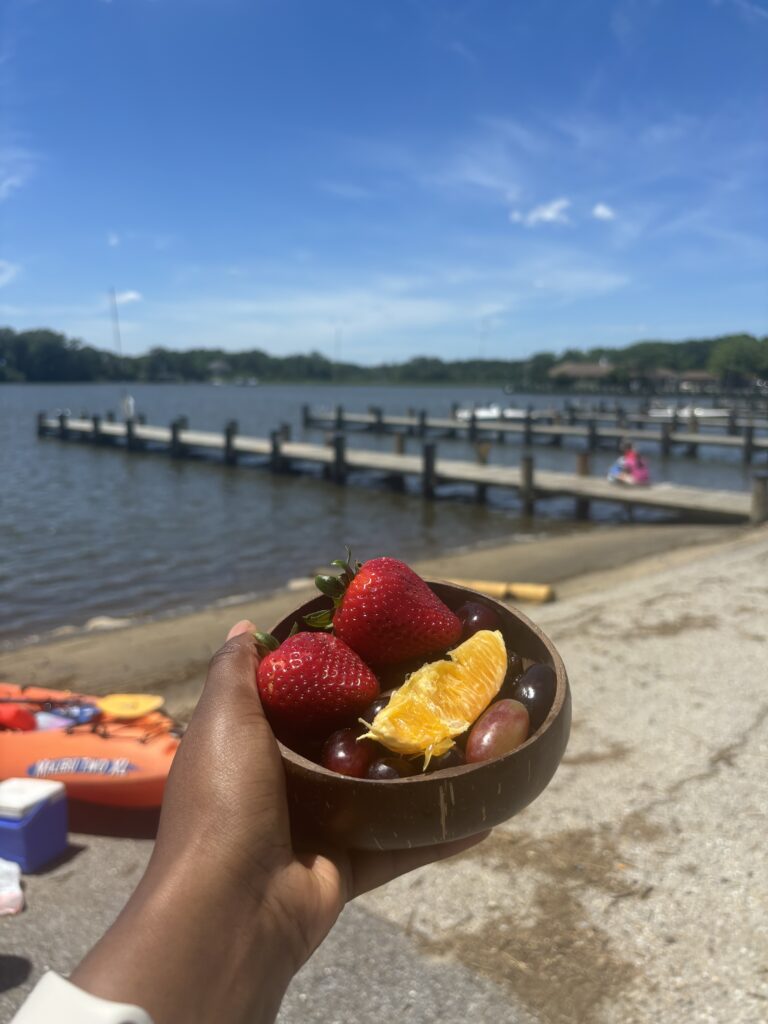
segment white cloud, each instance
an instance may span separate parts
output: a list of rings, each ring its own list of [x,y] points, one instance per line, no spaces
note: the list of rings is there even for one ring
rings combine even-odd
[[[113,231],[108,233],[107,242],[108,246],[113,247],[119,247],[121,240],[119,234]]]
[[[567,211],[571,205],[570,200],[564,197],[560,197],[547,203],[538,205],[525,214],[518,211],[512,211],[509,216],[512,223],[521,223],[529,227],[544,223],[557,223],[564,224],[569,222]]]
[[[8,284],[16,277],[20,269],[17,265],[5,260],[0,260],[0,287],[6,286]]]
[[[611,207],[604,203],[599,202],[594,205],[592,212],[592,216],[596,219],[604,221],[610,221],[616,219],[616,213]]]
[[[622,273],[598,268],[576,267],[565,264],[560,266],[543,267],[534,278],[532,283],[534,288],[550,293],[564,300],[604,294],[615,291],[629,283],[628,275]]]
[[[31,152],[16,146],[0,147],[0,202],[6,200],[16,191],[24,186],[34,172],[36,164],[36,159]]]
[[[115,300],[118,305],[125,305],[141,301],[143,297],[138,291],[132,290],[126,290],[116,294]]]
[[[0,179],[0,201],[7,199],[13,192],[22,187],[25,180],[21,175],[9,175]]]
[[[744,16],[745,20],[754,23],[758,23],[768,19],[768,9],[751,0],[726,0]],[[724,0],[711,0],[713,6],[721,6]]]

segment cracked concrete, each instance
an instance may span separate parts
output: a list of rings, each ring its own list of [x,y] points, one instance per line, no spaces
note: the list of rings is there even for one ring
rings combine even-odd
[[[757,1024],[768,1017],[768,871],[764,852],[765,814],[768,803],[768,672],[763,638],[768,608],[763,582],[768,554],[768,534],[762,530],[749,543],[535,611],[532,617],[551,634],[567,664],[574,697],[574,725],[570,746],[556,778],[541,799],[452,867],[449,887],[440,871],[426,870],[364,899],[366,909],[404,927],[407,915],[421,951],[470,967],[508,993],[507,1021],[532,1018],[542,1024],[648,1024],[662,1022]],[[456,905],[468,912],[457,927]]]
[[[359,900],[346,910],[333,934],[295,979],[280,1014],[280,1024],[352,1024],[383,1019],[411,1024],[465,1024],[467,1019],[538,1024],[758,1024],[768,1019],[768,872],[764,851],[768,802],[768,676],[765,642],[768,609],[768,529],[731,544],[611,580],[559,603],[527,611],[555,640],[569,669],[575,704],[570,747],[552,784],[538,801],[465,856],[415,873]],[[0,978],[6,976],[9,992],[0,996],[0,1017],[14,1006],[44,963],[69,970],[115,912],[140,874],[150,844],[75,837],[85,848],[70,862],[29,882],[30,912],[15,920],[1,922]],[[82,915],[82,892],[87,891],[91,914]],[[19,964],[27,958],[33,968],[27,980]]]

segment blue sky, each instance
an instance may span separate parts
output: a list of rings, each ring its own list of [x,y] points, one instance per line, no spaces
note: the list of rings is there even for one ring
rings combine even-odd
[[[222,0],[5,0],[0,10],[0,322],[19,328],[47,325],[101,347],[112,347],[107,292],[118,291],[125,352],[203,345],[281,353],[312,350],[363,363],[425,355],[517,358],[538,350],[768,329],[768,0]]]

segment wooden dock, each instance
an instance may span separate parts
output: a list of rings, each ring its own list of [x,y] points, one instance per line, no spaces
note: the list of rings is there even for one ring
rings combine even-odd
[[[624,440],[647,444],[658,444],[663,457],[670,456],[676,447],[684,447],[686,456],[695,457],[701,445],[740,451],[743,463],[750,464],[756,452],[768,450],[768,437],[756,436],[757,427],[752,423],[744,423],[737,433],[708,433],[705,428],[728,430],[727,422],[716,423],[691,417],[676,422],[672,420],[662,422],[639,416],[628,417],[622,424],[599,426],[599,413],[583,425],[566,422],[559,414],[532,410],[523,418],[511,420],[495,420],[430,417],[424,411],[410,415],[386,415],[378,408],[365,413],[349,413],[339,406],[332,412],[312,409],[306,405],[301,408],[304,429],[362,430],[378,433],[401,433],[405,435],[503,443],[512,438],[519,438],[526,447],[538,441],[546,441],[551,445],[562,446],[564,440],[573,439],[583,441],[587,450],[592,451],[606,445],[617,449]]]
[[[273,431],[268,439],[239,435],[236,422],[228,423],[223,432],[191,430],[182,418],[166,428],[130,420],[124,423],[105,421],[99,417],[75,418],[62,414],[54,418],[39,413],[37,421],[38,436],[93,443],[132,452],[158,450],[177,458],[206,453],[220,454],[225,463],[235,466],[241,456],[257,456],[276,473],[319,463],[328,478],[342,485],[352,471],[366,471],[383,475],[394,487],[402,487],[405,477],[419,477],[424,498],[432,499],[442,484],[466,484],[474,487],[477,500],[484,501],[490,487],[507,488],[519,492],[525,515],[533,515],[536,502],[556,495],[574,498],[576,518],[587,518],[592,501],[650,508],[737,521],[762,522],[768,520],[768,473],[754,474],[752,493],[705,489],[661,483],[648,487],[628,487],[609,483],[605,478],[589,476],[589,453],[579,452],[576,474],[534,469],[534,457],[525,454],[517,466],[501,466],[437,457],[436,443],[425,440],[421,454],[389,453],[348,447],[345,434],[337,431],[326,445],[289,440],[285,431]]]

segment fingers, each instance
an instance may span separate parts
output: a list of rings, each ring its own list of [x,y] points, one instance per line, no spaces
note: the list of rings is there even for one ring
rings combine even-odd
[[[256,633],[257,628],[250,620],[242,619],[232,626],[227,635],[227,640],[233,639],[235,637],[247,633]]]
[[[348,899],[352,899],[415,869],[459,854],[479,844],[490,835],[490,830],[477,835],[442,844],[408,850],[377,853],[359,852],[350,852],[350,874]]]
[[[210,700],[212,691],[214,699],[219,700],[230,696],[240,700],[247,695],[258,703],[258,695],[256,685],[256,670],[258,666],[259,656],[251,625],[247,620],[243,620],[230,629],[226,643],[213,656],[210,662],[202,700]]]

